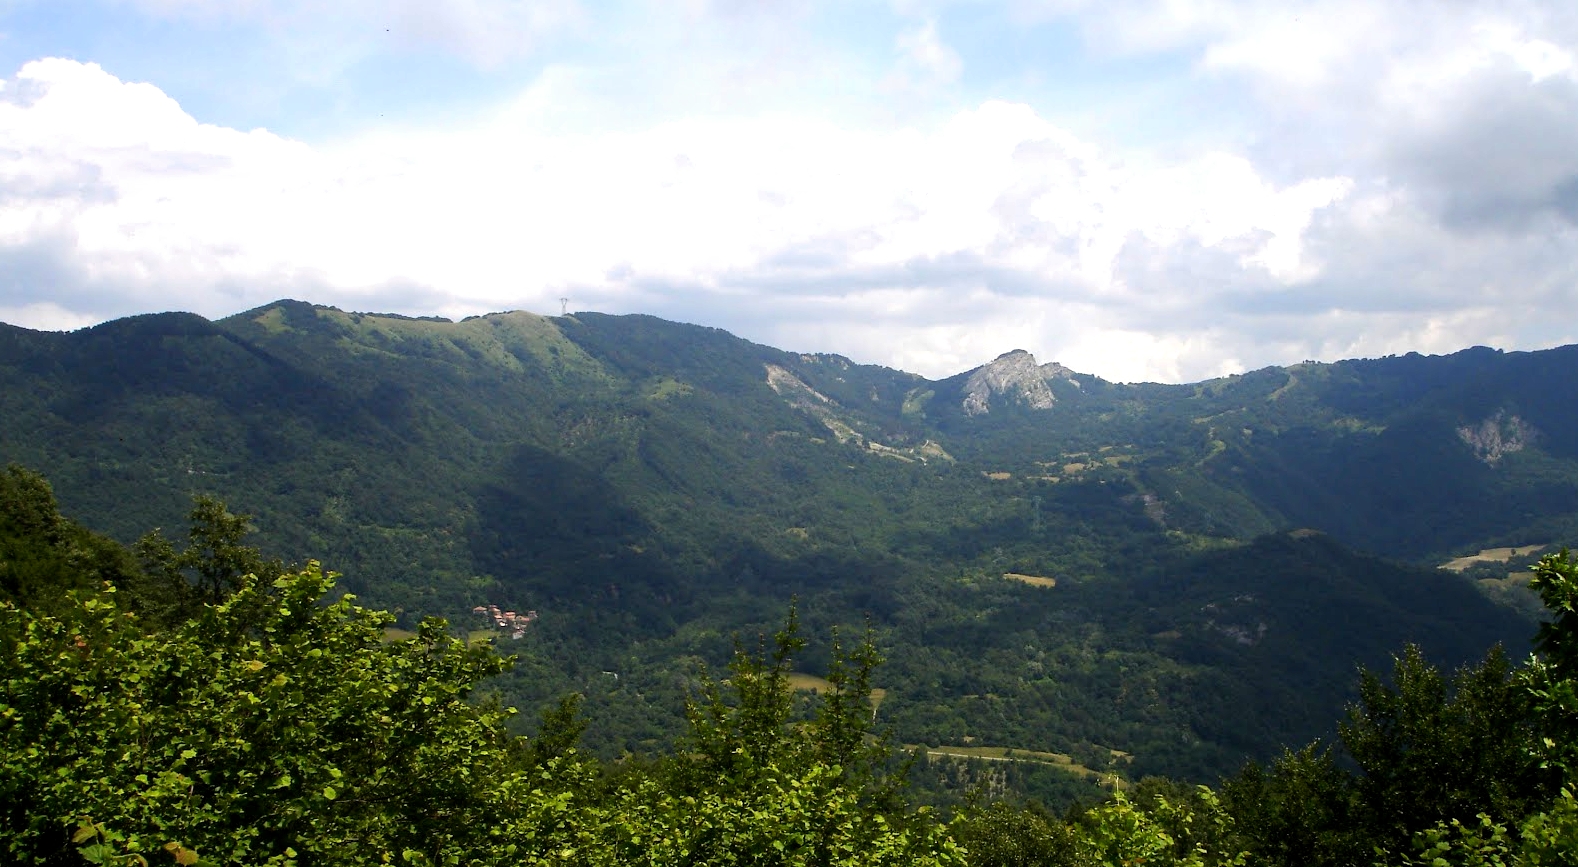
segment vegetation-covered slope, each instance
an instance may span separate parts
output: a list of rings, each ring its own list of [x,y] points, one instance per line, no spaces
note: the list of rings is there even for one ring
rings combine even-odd
[[[905,743],[986,745],[1078,755],[1128,770],[1203,776],[1324,732],[1351,686],[1351,671],[1412,640],[1452,665],[1503,639],[1519,654],[1527,625],[1452,575],[1394,565],[1374,556],[1423,561],[1494,544],[1557,544],[1570,538],[1578,506],[1572,350],[1295,365],[1190,386],[1118,385],[1014,355],[942,382],[830,356],[786,353],[709,329],[635,316],[498,314],[457,323],[359,314],[283,301],[215,323],[180,313],[133,318],[65,335],[0,328],[0,458],[45,471],[68,512],[126,542],[152,527],[178,525],[194,493],[213,494],[257,516],[263,548],[290,561],[316,556],[345,574],[346,587],[395,612],[406,629],[428,613],[480,631],[479,604],[539,613],[522,639],[504,639],[522,662],[499,687],[522,706],[546,705],[568,690],[586,693],[592,711],[588,745],[608,753],[658,749],[681,725],[680,698],[697,661],[719,662],[729,633],[764,630],[797,594],[811,636],[869,618],[890,655],[881,710]],[[813,641],[803,661],[813,672],[827,660],[827,645]],[[1004,573],[1055,579],[1052,588],[1003,578]]]
[[[1335,748],[1314,744],[1222,779],[1218,790],[1152,777],[1056,818],[1039,805],[1004,799],[1006,773],[986,776],[968,805],[942,815],[920,806],[875,719],[878,650],[869,640],[832,651],[816,700],[795,693],[804,644],[794,611],[769,643],[736,648],[725,681],[700,673],[686,698],[687,736],[642,762],[598,762],[576,748],[583,724],[572,696],[547,712],[531,738],[512,737],[502,724],[515,712],[472,692],[511,664],[485,642],[461,640],[435,619],[404,640],[388,634],[389,616],[328,595],[333,581],[316,563],[286,571],[241,543],[245,522],[210,499],[194,508],[185,551],[151,533],[132,554],[59,515],[47,482],[15,467],[0,477],[0,586],[27,589],[0,599],[0,852],[17,864],[268,864],[660,865],[1057,867],[1414,864],[1558,865],[1578,859],[1578,807],[1572,795],[1578,727],[1578,568],[1565,551],[1541,559],[1530,581],[1552,618],[1537,631],[1538,654],[1515,668],[1499,649],[1446,677],[1410,645],[1397,656],[1389,683],[1366,671]],[[959,746],[1012,770],[1021,768],[1011,752]]]

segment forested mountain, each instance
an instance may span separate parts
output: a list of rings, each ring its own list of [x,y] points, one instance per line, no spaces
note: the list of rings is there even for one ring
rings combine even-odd
[[[580,751],[579,697],[567,696],[523,738],[504,729],[516,711],[474,691],[512,666],[491,643],[453,635],[442,618],[428,618],[408,637],[390,633],[391,615],[333,597],[333,579],[315,562],[290,570],[244,544],[246,522],[209,497],[198,497],[184,545],[153,531],[129,551],[62,515],[44,478],[14,465],[0,474],[0,850],[15,864],[266,864],[665,865],[1044,867],[1190,867],[1400,865],[1566,865],[1578,858],[1578,804],[1571,796],[1578,728],[1578,567],[1566,551],[1541,558],[1529,579],[1550,619],[1535,633],[1537,655],[1514,667],[1499,647],[1448,677],[1409,644],[1387,678],[1366,670],[1335,747],[1316,743],[1222,778],[1216,790],[1152,776],[1069,806],[1060,819],[1022,791],[1041,772],[1071,780],[1071,758],[998,751],[897,762],[872,677],[881,660],[869,630],[857,643],[834,642],[816,698],[798,694],[804,640],[793,606],[770,642],[736,648],[725,680],[699,671],[685,700],[686,733],[640,760],[599,761]],[[939,812],[917,802],[945,795],[962,774],[973,779],[968,797]]]
[[[1379,668],[1409,640],[1450,668],[1502,640],[1515,658],[1527,652],[1531,623],[1507,598],[1437,564],[1487,547],[1559,547],[1578,534],[1578,347],[1520,354],[1488,350],[1273,368],[1188,386],[1114,384],[1015,352],[946,380],[751,344],[720,331],[639,316],[498,314],[457,322],[365,314],[284,301],[213,323],[189,314],[144,315],[62,335],[0,326],[0,460],[44,472],[68,515],[128,543],[154,527],[182,528],[194,494],[212,495],[254,516],[262,549],[287,561],[321,560],[367,603],[395,610],[402,628],[437,613],[461,630],[499,629],[474,608],[537,612],[526,628],[499,630],[499,646],[522,660],[493,684],[512,704],[543,707],[569,691],[587,695],[588,746],[610,755],[668,744],[699,662],[720,665],[731,634],[753,635],[778,622],[795,595],[806,627],[805,674],[826,673],[829,627],[871,625],[883,653],[878,714],[903,742],[958,752],[1016,749],[1018,785],[1067,794],[1070,766],[1205,779],[1330,731],[1361,664]],[[1476,577],[1503,579],[1511,566],[1494,564]]]

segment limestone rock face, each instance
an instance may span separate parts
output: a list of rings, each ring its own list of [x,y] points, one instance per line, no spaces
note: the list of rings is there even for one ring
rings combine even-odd
[[[1472,448],[1477,458],[1492,467],[1506,454],[1520,451],[1535,441],[1539,435],[1538,431],[1517,415],[1510,415],[1501,410],[1475,425],[1464,425],[1457,429],[1458,437]]]
[[[1023,350],[1013,350],[974,371],[964,384],[962,406],[966,415],[975,416],[990,413],[994,397],[1019,403],[1031,409],[1040,410],[1050,409],[1057,400],[1048,383],[1056,378],[1068,379],[1077,383],[1069,369],[1057,363],[1039,365],[1033,355]]]

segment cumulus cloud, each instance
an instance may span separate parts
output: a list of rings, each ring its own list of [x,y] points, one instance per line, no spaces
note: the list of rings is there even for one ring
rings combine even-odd
[[[1406,0],[1297,0],[1275,4],[1238,0],[1121,0],[1100,4],[1074,0],[1024,0],[1021,13],[1038,19],[1058,18],[1079,21],[1096,50],[1132,54],[1170,52],[1191,58],[1199,75],[1243,85],[1254,98],[1263,121],[1252,157],[1269,171],[1291,174],[1370,174],[1407,186],[1441,218],[1465,227],[1515,224],[1547,213],[1567,214],[1578,164],[1578,11],[1569,3],[1529,0],[1490,4],[1450,2],[1422,5]]]
[[[1574,339],[1532,304],[1571,305],[1575,291],[1578,119],[1570,44],[1554,27],[1492,26],[1466,12],[1446,32],[1480,34],[1450,58],[1433,52],[1448,36],[1408,33],[1388,5],[1379,14],[1337,4],[1300,4],[1319,36],[1303,54],[1266,50],[1287,23],[1240,3],[1161,4],[1162,16],[1131,26],[1104,5],[1059,5],[1124,51],[1188,51],[1201,75],[1251,79],[1272,120],[1258,143],[1156,155],[1079,138],[1027,104],[987,100],[934,122],[876,128],[802,112],[729,113],[577,132],[557,119],[589,101],[585,75],[552,66],[516,99],[470,127],[420,131],[389,129],[325,145],[199,123],[154,85],[125,82],[94,65],[59,59],[31,62],[0,89],[0,255],[10,277],[0,285],[0,319],[52,328],[174,305],[217,316],[288,295],[361,309],[458,315],[515,307],[557,312],[559,296],[578,309],[649,313],[715,325],[790,349],[834,351],[935,376],[951,375],[1017,345],[1111,379],[1188,380],[1271,363],[1497,342],[1525,346]],[[893,43],[905,74],[944,86],[960,77],[963,60],[924,16]],[[162,0],[167,14],[286,15],[297,6],[260,1],[231,12],[190,0]],[[747,16],[705,3],[685,14]],[[1314,134],[1332,137],[1279,150],[1275,144]]]

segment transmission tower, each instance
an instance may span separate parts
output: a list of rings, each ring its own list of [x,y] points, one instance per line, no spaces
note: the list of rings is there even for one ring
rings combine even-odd
[[[567,315],[567,306],[570,299],[563,297],[560,298],[561,306],[561,315]]]

